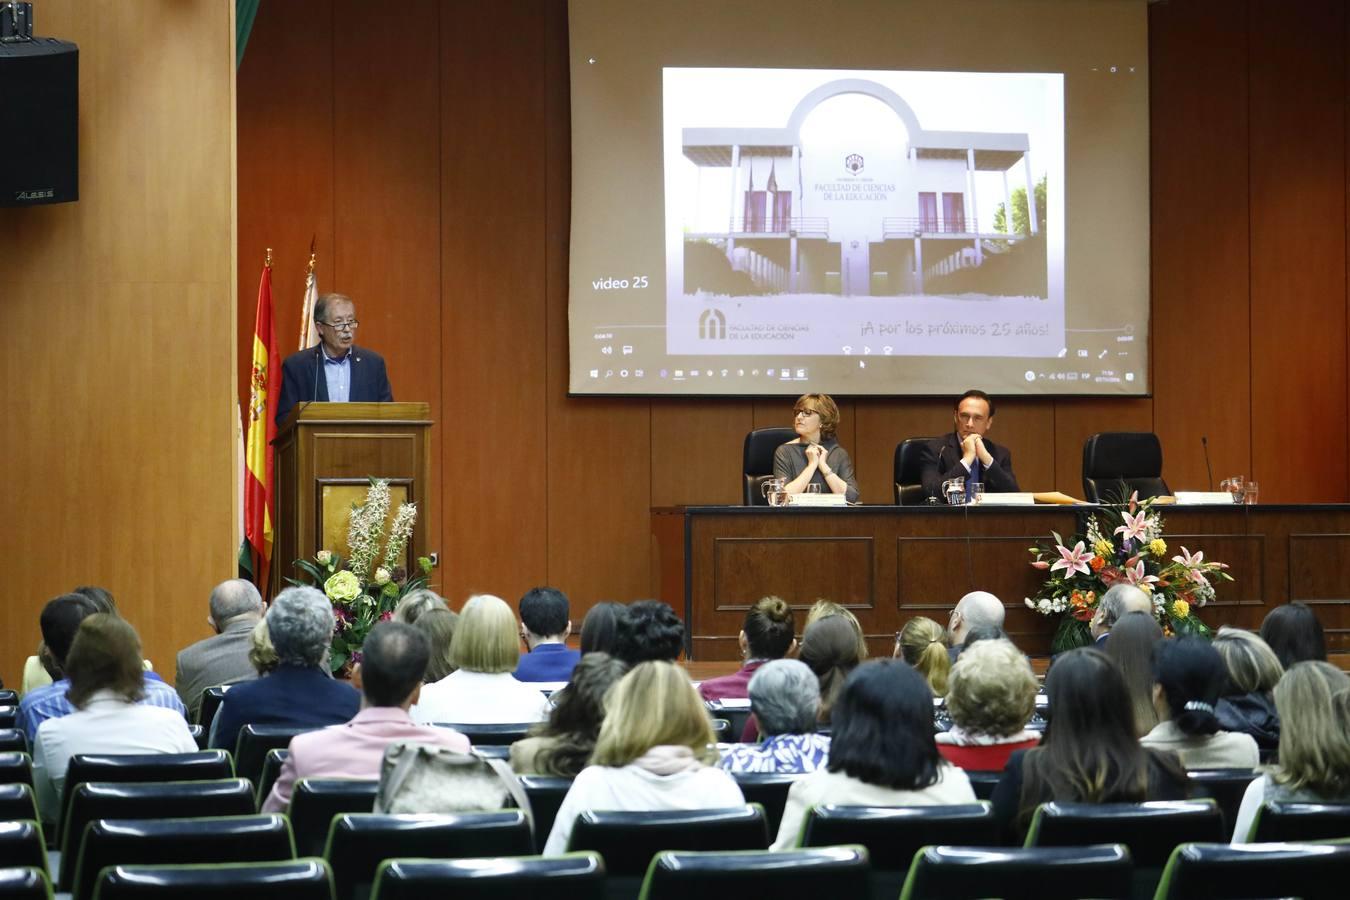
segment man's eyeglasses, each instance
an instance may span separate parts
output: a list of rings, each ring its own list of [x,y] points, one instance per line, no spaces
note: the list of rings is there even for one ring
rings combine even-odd
[[[349,320],[351,321],[329,322],[321,322],[318,324],[326,325],[338,331],[353,331],[357,329],[359,325],[358,320]]]

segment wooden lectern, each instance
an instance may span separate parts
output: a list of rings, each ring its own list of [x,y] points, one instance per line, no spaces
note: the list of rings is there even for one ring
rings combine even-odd
[[[286,586],[285,577],[295,577],[294,559],[311,557],[320,549],[334,549],[346,555],[347,516],[353,502],[362,502],[371,477],[386,479],[391,487],[391,517],[399,502],[406,499],[418,505],[418,518],[404,564],[413,572],[417,557],[426,555],[428,503],[430,496],[430,405],[422,402],[311,402],[298,404],[283,422],[275,441],[274,482],[276,486],[276,512],[275,535],[269,584],[271,597]]]

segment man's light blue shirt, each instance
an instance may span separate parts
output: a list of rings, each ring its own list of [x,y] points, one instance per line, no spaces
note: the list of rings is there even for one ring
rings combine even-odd
[[[51,684],[33,690],[23,696],[16,717],[16,727],[23,729],[31,747],[35,744],[38,727],[46,720],[67,715],[76,711],[66,695],[70,685],[68,679],[61,679]],[[187,719],[187,710],[174,689],[162,680],[147,673],[144,677],[145,695],[142,704],[175,710]]]
[[[350,350],[340,359],[336,359],[328,355],[326,348],[321,344],[321,349],[324,365],[324,374],[327,387],[328,401],[333,402],[348,402],[350,396],[352,371],[351,360],[352,354]]]

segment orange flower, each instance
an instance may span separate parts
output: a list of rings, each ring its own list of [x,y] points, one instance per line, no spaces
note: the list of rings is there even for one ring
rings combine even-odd
[[[1099,572],[1106,566],[1106,560],[1100,556],[1094,556],[1090,562],[1091,569],[1095,572]]]

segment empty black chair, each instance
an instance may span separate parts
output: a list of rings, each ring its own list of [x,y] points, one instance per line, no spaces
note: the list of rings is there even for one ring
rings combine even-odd
[[[346,814],[334,817],[324,854],[332,869],[338,900],[366,896],[383,860],[401,857],[442,859],[523,856],[534,854],[534,844],[529,821],[520,809],[456,814],[416,815]]]
[[[1157,900],[1190,900],[1194,898],[1216,898],[1284,897],[1294,894],[1306,900],[1343,900],[1350,882],[1350,844],[1294,844],[1272,843],[1229,846],[1225,844],[1185,844],[1176,848],[1166,867],[1156,895]]]
[[[966,770],[966,774],[978,800],[991,800],[995,789],[1002,775],[1002,771],[988,771]]]
[[[0,785],[0,821],[11,820],[37,820],[38,816],[33,788],[30,784],[20,782]]]
[[[706,702],[710,715],[716,720],[725,720],[728,724],[725,738],[719,738],[719,741],[732,742],[739,742],[751,715],[751,710],[748,705],[726,706],[722,700]]]
[[[745,439],[743,451],[743,505],[769,505],[762,492],[761,485],[773,475],[773,458],[776,447],[796,438],[795,429],[787,427],[756,429],[748,433]]]
[[[0,752],[21,752],[28,753],[30,749],[26,734],[22,730],[14,728],[0,728]]]
[[[372,811],[379,781],[371,780],[302,778],[295,784],[290,801],[289,813],[299,856],[322,856],[334,818],[341,813],[368,813]]]
[[[218,864],[233,862],[268,862],[294,859],[294,846],[286,816],[274,814],[233,817],[140,820],[108,819],[94,820],[87,829],[80,848],[72,894],[73,900],[90,900],[99,873],[107,866],[132,865]]]
[[[236,744],[235,757],[236,772],[241,777],[247,778],[256,785],[261,779],[264,762],[269,751],[288,748],[291,739],[296,735],[313,729],[284,726],[247,724],[241,728]]]
[[[251,784],[246,779],[232,778],[213,781],[185,781],[138,783],[84,782],[70,790],[61,827],[61,860],[58,884],[62,890],[69,890],[74,878],[79,846],[89,823],[98,819],[160,819],[183,818],[206,814],[218,816],[250,815],[256,812]]]
[[[721,743],[735,740],[739,736],[731,734],[731,724],[729,720],[724,718],[711,718],[711,724],[715,741]]]
[[[52,895],[51,886],[44,870],[33,867],[21,867],[0,869],[0,900],[50,900]]]
[[[1249,783],[1261,774],[1257,770],[1242,768],[1219,768],[1217,769],[1193,769],[1188,771],[1192,798],[1213,798],[1224,816],[1225,830],[1231,835],[1242,800]]]
[[[235,774],[229,753],[223,750],[209,750],[183,754],[93,755],[75,755],[70,761],[65,780],[61,821],[67,821],[70,802],[78,785],[88,782],[130,783],[217,780],[233,778]]]
[[[746,803],[759,805],[763,807],[769,834],[772,838],[777,835],[785,807],[789,789],[794,782],[801,779],[802,775],[771,773],[733,773],[733,777],[741,789]]]
[[[218,898],[228,900],[245,897],[249,900],[332,900],[332,880],[327,866],[322,860],[305,859],[296,861],[235,863],[220,865],[142,866],[114,866],[104,869],[97,881],[97,900],[177,900],[181,898]]]
[[[695,897],[759,897],[786,898],[862,897],[868,889],[869,866],[867,851],[859,846],[837,846],[826,848],[804,849],[776,853],[765,851],[721,852],[663,852],[657,855],[647,873],[642,890],[643,900],[684,900]]]
[[[572,830],[568,850],[596,850],[604,859],[610,878],[640,879],[656,854],[664,850],[763,850],[770,844],[767,825],[762,808],[752,805],[727,809],[632,812],[587,811],[578,816]]]
[[[225,685],[209,687],[203,690],[196,723],[201,725],[205,732],[209,735],[214,718],[219,709],[227,689]]]
[[[542,853],[544,845],[551,830],[561,804],[572,784],[572,779],[558,776],[522,775],[519,780],[530,802],[535,834],[535,853]]]
[[[436,723],[436,727],[449,728],[464,734],[475,747],[479,745],[491,745],[496,746],[509,745],[526,737],[535,723],[481,724]]]
[[[1341,804],[1306,802],[1269,802],[1263,804],[1257,814],[1251,839],[1256,842],[1294,842],[1350,838],[1350,804]]]
[[[1092,435],[1084,442],[1082,474],[1085,499],[1091,502],[1104,502],[1118,499],[1124,500],[1137,491],[1140,500],[1172,493],[1162,477],[1163,463],[1161,445],[1156,434],[1149,432],[1106,432]]]
[[[0,688],[0,705],[13,706],[18,706],[19,702],[19,697],[17,691],[10,689],[6,689]]]
[[[927,502],[928,496],[922,483],[921,462],[925,447],[938,439],[927,437],[906,439],[896,446],[893,465],[894,497],[896,505],[921,505]]]
[[[5,704],[0,706],[0,728],[14,728],[16,723],[17,713],[18,708],[17,704]]]
[[[430,860],[398,859],[385,862],[378,870],[372,900],[424,900],[429,897],[444,897],[456,900],[535,900],[553,897],[569,900],[601,900],[605,895],[605,867],[600,855],[593,853],[571,853],[557,857],[527,857],[459,860]]]
[[[274,749],[269,751],[264,759],[263,768],[257,786],[257,805],[260,810],[278,778],[282,767],[289,754],[289,749]]]
[[[45,841],[41,827],[35,820],[0,821],[0,868],[23,866],[38,868],[46,872],[48,859]]]
[[[916,854],[901,894],[901,900],[963,900],[998,896],[1006,900],[1078,900],[1084,896],[1124,900],[1131,895],[1132,866],[1128,850],[1120,845],[1065,848],[975,848],[942,845],[926,847]]]

